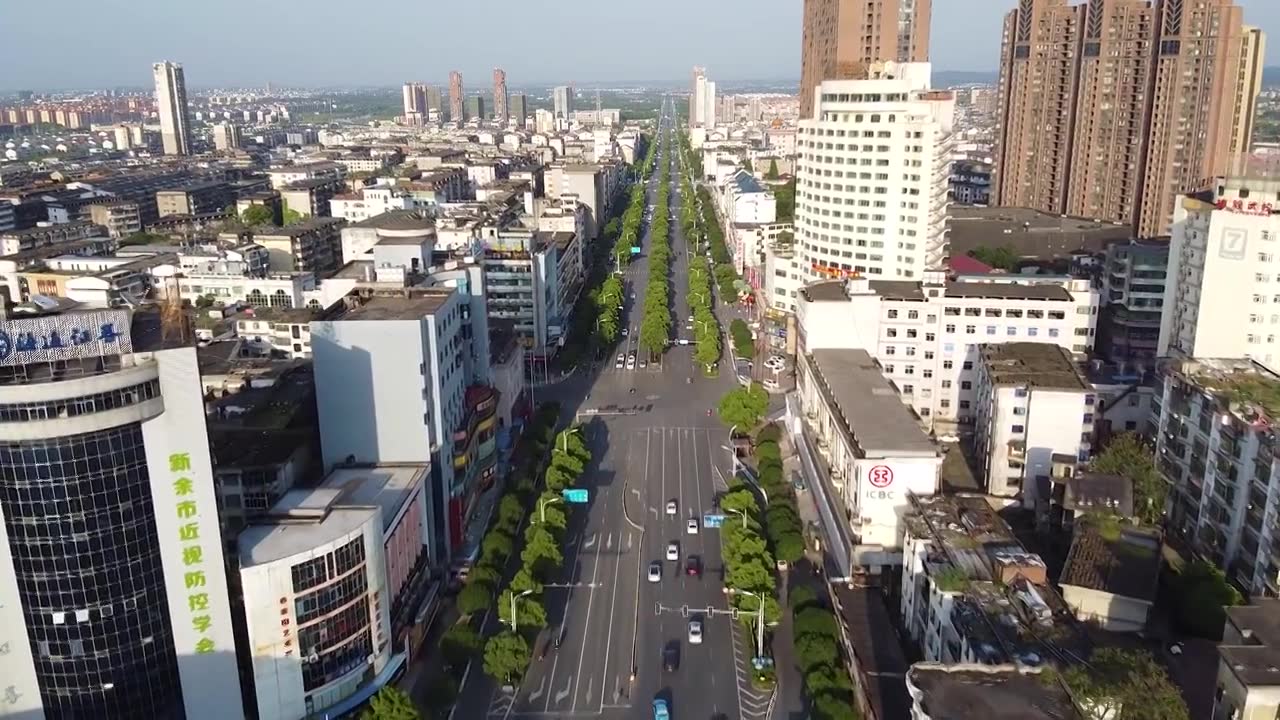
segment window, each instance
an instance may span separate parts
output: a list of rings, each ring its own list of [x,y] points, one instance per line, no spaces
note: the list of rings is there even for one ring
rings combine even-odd
[[[1022,387],[1019,387],[1014,389],[1014,396],[1018,398],[1023,398],[1027,397],[1028,392],[1026,388]]]
[[[940,386],[944,389],[948,389],[952,388],[952,380],[943,380]]]
[[[970,409],[970,405],[971,405],[970,401],[966,400],[961,400],[959,403],[959,409],[964,410]]]
[[[1026,407],[1017,406],[1013,408],[1013,415],[1018,416],[1025,416],[1026,412]]]
[[[897,338],[897,330],[893,328],[890,328],[885,331],[888,338]]]
[[[996,335],[997,330],[996,326],[986,326],[986,334],[990,336],[992,335]]]
[[[953,369],[953,361],[949,360],[944,360],[942,366],[944,370],[949,370]]]
[[[922,370],[922,376],[927,379],[931,379],[933,376],[933,369],[927,369]]]
[[[944,330],[948,333],[956,333],[956,326],[953,324],[946,324]]]
[[[1065,319],[1065,312],[1057,310],[1050,310],[1048,314],[1049,319],[1060,320]]]
[[[950,407],[951,403],[950,399],[942,399],[939,404],[941,408],[945,409]]]
[[[914,393],[914,386],[910,384],[905,384],[902,389],[903,394],[910,395]]]
[[[918,319],[919,315],[918,310],[908,310],[908,319]]]
[[[969,390],[973,387],[971,381],[961,381],[961,390]]]
[[[967,371],[972,370],[973,366],[972,361],[964,361],[963,364],[962,369]]]
[[[1055,328],[1049,328],[1048,333],[1049,337],[1053,337],[1055,338],[1059,336],[1059,329]]]
[[[966,325],[966,334],[972,335],[976,333],[976,326],[972,325]]]
[[[1027,335],[1030,337],[1034,337],[1038,336],[1038,328],[1033,327],[1029,327],[1027,330]]]
[[[898,310],[894,309],[887,310],[887,317],[891,319],[896,319],[898,316]]]
[[[1011,432],[1014,434],[1023,434],[1025,431],[1025,426],[1020,424],[1015,424],[1011,426]]]
[[[1016,336],[1017,332],[1017,328],[1014,326],[1007,326],[1007,336]]]
[[[935,342],[936,337],[934,333],[926,333],[925,338],[926,342],[931,342],[929,343]]]

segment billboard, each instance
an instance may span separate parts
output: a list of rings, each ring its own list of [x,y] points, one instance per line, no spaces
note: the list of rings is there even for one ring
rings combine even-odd
[[[79,312],[29,318],[11,319],[0,322],[0,368],[37,362],[50,362],[131,353],[132,349],[130,334],[130,316],[127,310],[102,310],[91,312]]]

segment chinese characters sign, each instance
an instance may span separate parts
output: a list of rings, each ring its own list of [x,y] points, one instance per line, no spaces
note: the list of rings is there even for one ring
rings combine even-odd
[[[178,538],[181,550],[183,589],[186,595],[190,623],[199,637],[194,647],[197,654],[212,653],[216,646],[210,635],[212,620],[210,612],[210,599],[206,589],[208,581],[201,528],[194,484],[189,475],[191,471],[191,460],[188,452],[170,454],[168,458],[170,478],[177,502],[175,510],[178,522]],[[211,541],[219,543],[219,536],[215,531]]]
[[[121,310],[107,310],[88,313],[79,313],[10,320],[0,323],[0,366],[12,366],[32,362],[45,362],[133,352],[129,332],[129,312]]]
[[[1238,198],[1233,200],[1219,199],[1216,204],[1216,207],[1221,210],[1225,210],[1233,213],[1251,215],[1268,216],[1273,213],[1274,207],[1271,203],[1252,201],[1248,201]]]

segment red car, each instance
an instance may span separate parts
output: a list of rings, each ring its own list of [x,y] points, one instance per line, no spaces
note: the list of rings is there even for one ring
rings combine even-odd
[[[699,557],[695,555],[692,555],[687,558],[685,571],[687,575],[691,576],[700,577],[702,572],[702,565]]]

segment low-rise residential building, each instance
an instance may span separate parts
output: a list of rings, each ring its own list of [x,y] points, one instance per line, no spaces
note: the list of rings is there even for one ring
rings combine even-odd
[[[330,217],[330,202],[343,188],[342,181],[323,178],[307,180],[302,180],[282,186],[277,189],[280,195],[282,204],[285,209],[294,211],[303,217]]]
[[[1056,344],[1013,342],[978,346],[977,372],[972,445],[980,479],[987,493],[1000,497],[1018,497],[1026,509],[1035,509],[1050,500],[1054,463],[1086,463],[1090,457],[1096,396],[1067,351]]]
[[[342,181],[346,175],[346,170],[341,164],[327,161],[270,168],[267,172],[272,189],[279,190],[287,185],[308,180],[321,179],[333,181]]]
[[[1280,680],[1275,669],[1280,667],[1280,600],[1273,597],[1255,598],[1251,605],[1226,608],[1226,619],[1222,641],[1218,647],[1219,659],[1212,720],[1266,720],[1280,714]]]
[[[392,243],[424,244],[433,249],[437,238],[434,220],[420,210],[395,210],[353,223],[342,228],[341,233],[342,259],[343,266],[354,261],[374,261],[374,248],[381,244],[388,245]],[[418,271],[423,267],[414,267],[406,263],[405,270]]]
[[[273,272],[310,272],[320,279],[339,268],[342,255],[340,231],[345,224],[344,220],[332,218],[311,218],[298,223],[280,228],[262,227],[253,230],[253,242],[267,249],[269,256],[269,270]]]
[[[959,494],[910,498],[911,507],[906,516],[900,594],[900,616],[905,636],[917,645],[924,661],[948,664],[1016,665],[1034,669],[1062,656],[1083,656],[1091,646],[1066,604],[1051,585],[1043,558],[1025,550],[985,496]]]
[[[1276,462],[1277,430],[1274,419],[1280,418],[1280,376],[1254,360],[1196,358],[1173,361],[1166,367],[1154,412],[1159,418],[1156,437],[1156,465],[1170,485],[1165,527],[1203,557],[1217,565],[1251,595],[1275,596],[1280,593],[1280,533],[1271,519],[1280,511],[1280,466]]]
[[[309,272],[280,272],[256,276],[248,272],[247,264],[239,261],[218,260],[187,267],[161,266],[152,271],[161,286],[177,285],[182,300],[195,307],[210,301],[214,306],[227,306],[244,305],[286,309],[304,307],[307,303],[307,293],[314,291],[317,285],[314,275]]]
[[[1074,524],[1072,543],[1059,582],[1064,600],[1079,620],[1095,624],[1101,629],[1114,632],[1139,632],[1146,628],[1151,608],[1155,602],[1162,562],[1162,539],[1158,531],[1129,524],[1109,513],[1107,508],[1098,508],[1096,517],[1088,517]]]
[[[50,246],[87,240],[97,237],[105,236],[104,228],[92,222],[84,221],[61,224],[47,224],[23,230],[13,230],[0,233],[0,256],[14,255],[21,252]]]
[[[156,191],[156,200],[158,215],[162,217],[173,215],[199,215],[220,212],[235,201],[235,195],[229,183],[222,181],[204,181]]]
[[[415,205],[413,199],[402,190],[389,186],[369,186],[353,193],[334,196],[330,201],[330,213],[332,217],[344,219],[351,223],[361,222],[385,213],[397,210],[411,210]]]
[[[91,223],[107,228],[107,235],[114,238],[123,238],[143,230],[139,208],[137,203],[126,201],[113,201],[89,206]]]
[[[862,349],[810,349],[797,360],[798,406],[791,408],[789,428],[800,452],[801,464],[821,515],[826,545],[841,569],[851,573],[857,568],[878,568],[901,563],[902,532],[901,517],[913,496],[930,496],[939,490],[942,456],[936,444],[921,430],[918,420],[902,402],[872,357]]]
[[[310,308],[299,307],[295,308],[253,307],[235,316],[234,320],[237,336],[244,340],[247,349],[257,355],[288,359],[310,358],[312,354],[311,337],[311,322],[320,317],[320,311]]]
[[[1067,349],[1075,360],[1083,361],[1093,346],[1099,299],[1088,280],[1064,277],[995,275],[947,277],[942,273],[930,272],[922,282],[857,279],[816,283],[799,290],[796,315],[798,351],[805,352],[819,348],[861,348],[878,360],[889,379],[926,425],[943,431],[974,423],[978,352],[979,345],[1012,342],[1049,343]]]

